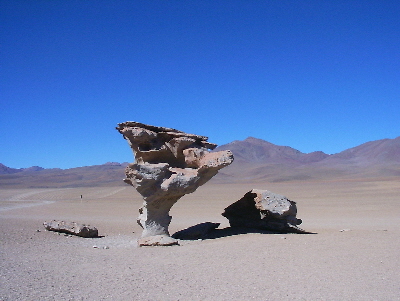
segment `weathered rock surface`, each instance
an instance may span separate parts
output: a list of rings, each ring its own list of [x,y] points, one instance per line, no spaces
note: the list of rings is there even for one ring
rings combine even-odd
[[[183,195],[194,192],[197,188],[205,183],[218,173],[218,170],[232,163],[234,158],[230,151],[208,152],[216,147],[216,144],[209,143],[207,137],[191,134],[169,128],[152,126],[136,122],[119,123],[117,129],[128,142],[134,153],[135,162],[127,166],[125,182],[135,187],[144,199],[143,207],[139,211],[138,223],[143,229],[142,238],[154,236],[169,236],[168,228],[171,221],[170,209]]]
[[[49,231],[53,231],[58,232],[74,235],[87,238],[91,238],[98,237],[98,229],[95,227],[89,225],[81,224],[74,222],[70,222],[53,220],[53,221],[43,223],[44,227]]]
[[[245,194],[241,199],[226,208],[222,215],[228,219],[231,227],[241,227],[265,230],[275,232],[285,232],[304,233],[305,231],[297,227],[302,221],[296,218],[297,212],[296,203],[281,195],[273,193],[267,190],[263,190],[253,189]]]

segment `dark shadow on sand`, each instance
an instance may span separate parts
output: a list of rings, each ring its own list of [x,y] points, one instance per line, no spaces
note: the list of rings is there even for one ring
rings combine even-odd
[[[187,228],[179,231],[173,234],[172,237],[177,239],[184,240],[196,240],[200,239],[204,240],[209,239],[214,239],[238,235],[257,233],[260,234],[316,234],[318,233],[309,232],[297,227],[290,227],[284,231],[276,231],[243,227],[228,227],[220,229],[217,229],[220,224],[218,223],[205,222]]]

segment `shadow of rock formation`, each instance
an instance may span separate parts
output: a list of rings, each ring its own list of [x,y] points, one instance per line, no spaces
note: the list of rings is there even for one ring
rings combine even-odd
[[[229,227],[218,229],[219,223],[205,222],[187,228],[179,231],[173,234],[172,237],[176,239],[183,240],[203,240],[214,239],[232,236],[238,235],[255,233],[264,234],[318,234],[313,232],[309,232],[299,228],[286,229],[286,231],[276,231],[259,229],[255,228],[241,227]]]
[[[251,233],[271,234],[284,233],[313,234],[298,227],[303,221],[297,218],[297,207],[295,202],[288,199],[284,196],[265,190],[253,189],[245,194],[242,198],[226,208],[221,215],[229,219],[230,227],[221,229],[217,229],[220,224],[209,222],[201,223],[177,232],[172,235],[173,238],[184,240],[212,239],[229,236]]]

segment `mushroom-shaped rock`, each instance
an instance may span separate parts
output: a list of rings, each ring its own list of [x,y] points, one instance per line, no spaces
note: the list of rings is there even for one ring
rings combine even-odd
[[[134,153],[135,162],[127,166],[125,182],[135,187],[144,199],[143,207],[139,209],[138,223],[143,229],[142,238],[139,245],[172,245],[171,240],[168,229],[171,219],[169,212],[171,208],[183,195],[194,192],[197,188],[205,183],[217,174],[219,170],[233,162],[233,154],[229,151],[209,152],[217,146],[209,142],[207,137],[187,133],[169,128],[153,126],[137,122],[126,122],[118,124],[117,129],[128,142]],[[151,236],[153,239],[143,239]]]
[[[276,232],[286,232],[303,233],[305,231],[297,227],[302,221],[296,218],[297,212],[296,203],[288,199],[284,196],[265,190],[253,189],[245,194],[241,199],[226,208],[222,215],[228,219],[231,227],[237,227],[250,228]]]

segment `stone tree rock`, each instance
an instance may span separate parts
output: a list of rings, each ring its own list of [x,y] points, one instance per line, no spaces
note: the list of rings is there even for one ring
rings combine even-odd
[[[137,122],[127,122],[118,124],[117,130],[121,133],[128,142],[134,153],[135,162],[127,166],[125,182],[135,187],[144,199],[143,207],[139,211],[138,223],[144,229],[138,245],[172,245],[173,238],[169,237],[168,228],[172,218],[169,214],[170,209],[183,195],[194,192],[197,188],[205,183],[218,173],[218,170],[232,163],[234,158],[230,151],[208,152],[218,145],[209,143],[207,137],[190,134],[173,129],[148,125]],[[147,237],[155,237],[150,240]],[[147,244],[146,240],[152,242]]]
[[[273,193],[267,190],[263,190],[253,189],[245,194],[241,199],[226,208],[222,215],[228,219],[231,227],[236,227],[249,228],[275,232],[283,232],[304,233],[305,231],[297,227],[302,221],[296,218],[297,212],[296,203],[281,195]]]

